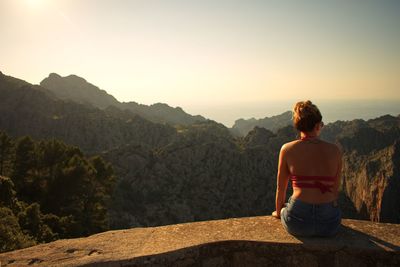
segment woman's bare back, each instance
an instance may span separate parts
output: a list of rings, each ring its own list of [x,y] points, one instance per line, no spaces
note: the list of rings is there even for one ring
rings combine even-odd
[[[339,148],[335,145],[316,138],[309,140],[298,140],[285,144],[286,162],[288,170],[291,175],[310,176],[324,176],[337,177],[333,185],[332,192],[327,192],[323,193],[317,188],[301,188],[297,187],[293,188],[293,197],[309,203],[323,203],[332,201],[336,199],[339,185],[339,177],[341,166],[341,153]],[[323,181],[319,181],[324,184],[329,184],[329,182]],[[304,183],[311,183],[311,181],[304,181]]]

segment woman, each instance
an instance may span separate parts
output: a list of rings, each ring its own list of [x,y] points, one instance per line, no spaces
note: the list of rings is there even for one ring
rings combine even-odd
[[[285,144],[282,146],[279,157],[277,180],[276,201],[276,210],[271,214],[275,217],[281,219],[282,223],[288,232],[294,235],[305,236],[331,236],[337,233],[341,220],[341,212],[337,204],[338,192],[340,178],[342,157],[341,152],[337,146],[319,139],[320,132],[323,126],[322,117],[318,108],[310,101],[297,102],[294,107],[293,112],[293,119],[294,127],[300,132],[300,139]],[[289,178],[292,180],[293,193],[288,202],[284,206],[285,196]]]

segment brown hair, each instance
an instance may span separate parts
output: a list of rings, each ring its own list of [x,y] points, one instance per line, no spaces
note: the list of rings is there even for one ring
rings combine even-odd
[[[309,100],[305,101],[303,101],[297,102],[293,108],[293,123],[295,128],[299,131],[305,132],[309,132],[312,131],[316,124],[322,121],[322,116],[317,106]]]

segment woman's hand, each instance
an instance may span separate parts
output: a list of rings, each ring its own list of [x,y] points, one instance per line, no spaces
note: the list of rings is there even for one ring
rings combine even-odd
[[[273,211],[272,214],[273,217],[280,219],[280,217],[277,212],[278,211]]]

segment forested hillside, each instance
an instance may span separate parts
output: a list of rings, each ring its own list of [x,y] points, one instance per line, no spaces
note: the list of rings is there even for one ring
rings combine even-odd
[[[69,146],[59,140],[35,141],[27,136],[15,139],[0,131],[0,251],[11,250],[43,242],[48,242],[60,238],[66,238],[84,236],[110,229],[109,224],[108,207],[116,179],[111,165],[98,156],[86,157],[77,147]]]

